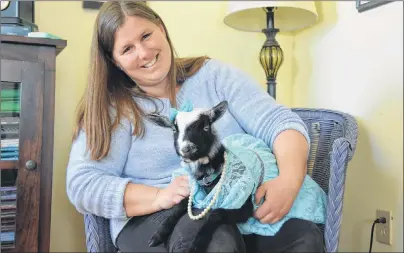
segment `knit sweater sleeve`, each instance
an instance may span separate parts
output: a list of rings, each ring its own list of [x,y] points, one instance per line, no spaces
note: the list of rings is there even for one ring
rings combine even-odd
[[[216,91],[220,99],[228,101],[229,107],[229,111],[247,133],[261,139],[273,150],[273,144],[276,138],[282,131],[290,129],[300,132],[306,139],[309,144],[310,141],[306,126],[300,117],[289,108],[277,103],[274,99],[261,88],[258,83],[244,72],[236,67],[222,63],[216,60],[210,60],[209,66],[212,78],[214,78],[213,83],[215,83]]]
[[[129,121],[123,121],[112,134],[110,150],[109,154],[104,158],[98,161],[91,160],[89,152],[86,152],[86,135],[82,130],[78,137],[72,144],[67,170],[67,177],[66,181],[67,195],[69,199],[79,212],[83,213],[90,213],[107,218],[123,218],[127,217],[123,204],[123,198],[125,189],[130,179],[120,177],[126,161],[128,152],[131,145],[131,133]]]

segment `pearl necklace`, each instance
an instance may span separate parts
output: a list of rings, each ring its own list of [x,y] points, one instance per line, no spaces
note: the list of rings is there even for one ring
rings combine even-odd
[[[221,173],[221,177],[218,183],[215,188],[217,188],[214,196],[207,207],[198,215],[194,216],[192,213],[192,206],[193,196],[195,192],[193,187],[191,187],[191,190],[188,203],[188,213],[189,217],[193,220],[198,220],[204,217],[210,210],[215,203],[221,190],[221,187],[225,178],[226,168],[227,153],[225,151],[224,156],[224,163],[223,168]]]

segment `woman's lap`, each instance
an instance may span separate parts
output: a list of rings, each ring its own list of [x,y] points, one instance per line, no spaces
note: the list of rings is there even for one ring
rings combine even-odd
[[[305,220],[292,218],[285,222],[284,224],[275,236],[244,235],[244,239],[248,253],[280,252],[324,252],[325,248],[324,247],[323,236],[317,225],[309,221]]]
[[[118,247],[121,252],[160,252],[160,253],[165,251],[165,246],[161,245],[154,247],[149,247],[148,241],[159,225],[159,218],[162,213],[154,213],[156,214],[146,216],[136,217],[131,218],[119,234],[117,238],[116,243]]]
[[[315,224],[308,221],[297,219],[291,219],[286,222],[275,236],[241,235],[235,225],[220,225],[213,234],[207,249],[208,252],[246,252],[250,253],[277,252],[324,252],[323,239],[321,232]],[[156,247],[149,247],[147,243],[152,234],[156,231],[162,216],[157,213],[153,215],[132,218],[119,235],[117,241],[117,245],[121,252],[166,252],[168,247],[170,252],[177,252],[190,246],[195,236],[201,225],[194,221],[190,220],[186,214],[182,217],[173,231],[167,245],[160,245]]]
[[[224,224],[220,224],[212,234],[211,238],[206,242],[201,245],[207,246],[207,252],[235,252],[244,253],[246,252],[242,236],[239,231],[236,225]],[[193,245],[195,238],[201,238],[197,236],[201,230],[203,225],[206,224],[204,220],[199,220],[197,221],[191,220],[186,213],[179,221],[177,225],[174,229],[170,238],[168,246],[169,248],[169,252],[183,252],[184,249],[188,249]]]
[[[157,229],[162,218],[164,218],[164,213],[156,213],[148,216],[134,217],[129,221],[118,236],[117,241],[117,246],[121,252],[166,252],[167,250],[170,252],[178,252],[191,246],[192,243],[196,236],[197,232],[203,224],[202,220],[198,221],[194,221],[189,218],[187,214],[183,215],[171,234],[167,244],[162,244],[155,247],[148,247],[148,241],[153,234]],[[206,252],[233,252],[246,253],[245,249],[243,239],[236,225],[222,224],[214,231]]]

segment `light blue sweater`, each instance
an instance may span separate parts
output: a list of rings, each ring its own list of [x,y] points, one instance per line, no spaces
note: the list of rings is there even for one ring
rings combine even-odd
[[[144,137],[140,138],[132,136],[133,126],[127,119],[123,119],[120,125],[112,135],[111,150],[107,157],[99,161],[92,161],[86,151],[86,137],[84,132],[80,133],[77,139],[73,142],[67,169],[66,187],[68,198],[80,213],[90,213],[110,219],[112,240],[115,244],[116,237],[129,219],[123,207],[123,200],[125,188],[128,182],[164,187],[170,182],[173,171],[180,167],[180,160],[174,149],[172,130],[155,125],[145,120],[146,133]],[[256,81],[237,68],[217,60],[211,59],[193,76],[186,80],[177,95],[178,106],[185,100],[190,100],[195,108],[200,107],[209,108],[224,100],[229,102],[229,109],[220,120],[214,124],[221,138],[237,133],[247,133],[261,139],[272,149],[273,143],[278,134],[287,129],[294,129],[302,133],[309,142],[306,126],[302,120],[289,109],[276,103],[259,85]],[[136,98],[140,106],[147,112],[153,111],[154,107],[151,102],[144,99]],[[161,99],[162,103],[156,101],[163,114],[168,116],[170,105],[169,99]]]

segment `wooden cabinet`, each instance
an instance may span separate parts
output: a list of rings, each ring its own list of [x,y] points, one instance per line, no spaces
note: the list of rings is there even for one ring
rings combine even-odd
[[[0,164],[1,172],[1,252],[49,252],[52,190],[55,93],[55,69],[56,57],[66,45],[66,41],[15,36],[1,35],[0,40],[1,70],[0,74],[1,82],[0,88],[1,152]]]

